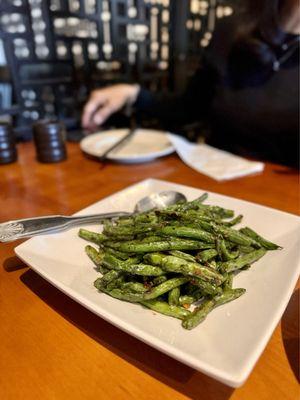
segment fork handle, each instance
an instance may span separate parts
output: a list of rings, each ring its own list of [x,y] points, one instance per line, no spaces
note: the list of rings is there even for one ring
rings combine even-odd
[[[111,213],[106,213],[81,216],[47,216],[24,219],[10,221],[0,224],[0,242],[7,242],[15,240],[58,231],[66,229],[77,225],[89,223],[101,223],[101,220],[133,215],[132,213],[126,212],[113,212]]]

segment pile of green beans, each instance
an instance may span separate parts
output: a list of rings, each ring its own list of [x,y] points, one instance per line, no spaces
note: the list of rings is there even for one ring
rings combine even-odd
[[[233,226],[241,222],[243,216],[234,217],[234,212],[221,207],[203,204],[207,197],[206,192],[199,198],[190,202],[180,203],[161,210],[153,210],[128,217],[106,222],[102,233],[91,232],[81,228],[79,232],[80,237],[97,245],[97,248],[88,244],[85,248],[86,253],[96,266],[97,271],[102,275],[93,283],[98,290],[117,299],[140,304],[157,312],[180,319],[185,329],[192,329],[202,322],[214,308],[236,299],[246,292],[244,288],[232,288],[233,277],[240,271],[248,268],[256,261],[265,255],[267,251],[279,249],[279,246],[265,239],[248,227],[234,230]]]

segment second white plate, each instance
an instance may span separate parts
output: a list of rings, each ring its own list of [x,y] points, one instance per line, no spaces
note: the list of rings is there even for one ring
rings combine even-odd
[[[133,137],[108,155],[108,159],[115,161],[127,163],[138,163],[147,162],[160,157],[168,155],[175,151],[167,136],[166,132],[146,129],[137,129]],[[88,154],[97,157],[101,156],[106,150],[128,133],[128,129],[117,129],[96,133],[88,136],[81,141],[80,146],[83,151]]]

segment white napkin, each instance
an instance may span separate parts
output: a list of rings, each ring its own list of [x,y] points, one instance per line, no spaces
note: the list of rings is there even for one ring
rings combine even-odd
[[[168,138],[175,148],[180,158],[189,166],[199,172],[219,181],[232,179],[263,171],[265,165],[261,162],[253,162],[225,151],[217,149],[206,144],[194,144],[179,136],[172,134],[168,134]]]

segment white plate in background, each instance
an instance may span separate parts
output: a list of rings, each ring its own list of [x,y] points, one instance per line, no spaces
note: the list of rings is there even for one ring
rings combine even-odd
[[[154,159],[171,154],[174,150],[174,148],[167,136],[166,132],[146,129],[136,129],[136,131],[132,137],[118,148],[110,153],[107,158],[111,160],[126,163],[137,163],[148,162]],[[112,146],[124,136],[128,133],[128,129],[116,129],[92,134],[86,137],[80,142],[80,146],[83,151],[88,154],[97,157],[101,156],[108,148]]]
[[[268,239],[283,246],[283,250],[269,252],[249,269],[238,274],[234,280],[234,287],[246,288],[246,293],[237,300],[217,308],[207,318],[203,323],[191,331],[183,329],[179,320],[156,313],[139,305],[120,301],[98,292],[92,284],[99,275],[84,252],[86,242],[77,236],[78,228],[55,234],[35,237],[19,245],[15,250],[16,254],[39,274],[63,292],[91,311],[123,330],[157,349],[182,362],[234,388],[242,385],[250,373],[284,312],[297,280],[300,268],[299,252],[300,246],[300,218],[295,215],[210,192],[207,202],[235,210],[236,214],[244,214],[243,225],[249,225]],[[140,199],[152,193],[156,193],[166,190],[174,190],[184,193],[190,201],[199,196],[203,191],[193,188],[164,181],[149,179],[114,194],[82,210],[78,215],[112,211],[132,211],[134,204]],[[86,227],[95,230],[101,230],[96,225]]]

